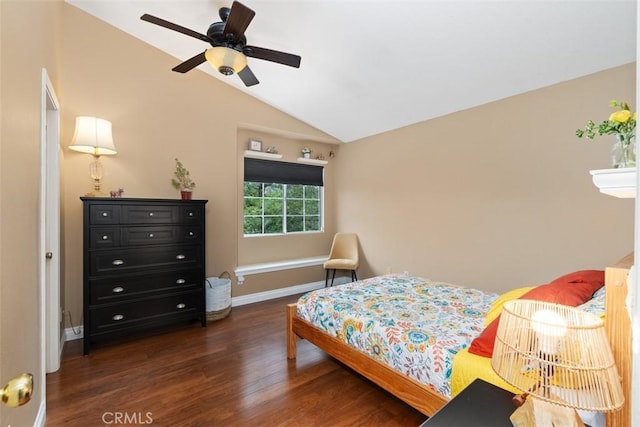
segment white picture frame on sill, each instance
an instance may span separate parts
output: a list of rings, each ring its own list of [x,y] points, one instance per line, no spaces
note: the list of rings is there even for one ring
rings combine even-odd
[[[261,152],[262,150],[262,142],[258,140],[249,139],[249,149],[253,151],[256,151]]]

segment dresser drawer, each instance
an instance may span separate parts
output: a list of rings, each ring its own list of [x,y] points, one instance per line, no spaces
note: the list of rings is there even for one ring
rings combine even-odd
[[[119,228],[113,227],[93,227],[89,229],[89,234],[90,248],[94,249],[99,248],[105,248],[116,247],[120,245],[120,237],[121,233]]]
[[[199,291],[181,293],[163,297],[138,300],[116,304],[111,304],[90,309],[91,323],[91,333],[97,333],[108,332],[113,330],[140,327],[149,323],[159,322],[167,318],[183,316],[196,318],[202,312],[201,296]]]
[[[142,205],[125,205],[121,207],[121,224],[167,224],[179,222],[179,208],[175,206],[170,206],[141,204]]]
[[[176,243],[181,241],[182,233],[181,227],[175,226],[152,226],[148,227],[122,227],[122,246],[128,246],[162,244]]]
[[[90,237],[90,249],[113,248],[117,247],[151,245],[194,242],[198,243],[202,241],[202,227],[197,225],[189,226],[165,226],[160,225],[156,226],[124,227],[121,228],[111,227],[93,227],[89,229]]]
[[[114,249],[98,250],[90,252],[90,276],[109,274],[116,274],[142,271],[146,269],[155,269],[196,268],[202,265],[202,254],[203,250],[200,245],[169,245],[165,246],[147,247],[143,249],[130,248],[126,249]]]
[[[103,225],[118,224],[120,215],[120,206],[116,205],[108,204],[91,204],[89,211],[89,221],[91,225]]]
[[[128,276],[113,278],[89,279],[90,304],[93,306],[100,304],[120,302],[136,298],[158,295],[162,294],[189,291],[201,289],[204,284],[201,269],[174,271],[166,273],[140,276]]]
[[[194,225],[192,226],[166,226],[144,227],[123,227],[121,245],[127,246],[162,244],[197,242],[201,242],[203,237],[200,226]]]
[[[198,224],[202,222],[203,218],[202,216],[204,212],[199,206],[193,206],[187,205],[179,207],[180,215],[180,221],[187,224]]]
[[[180,234],[180,241],[185,243],[190,242],[204,242],[204,237],[202,227],[197,225],[193,225],[191,226],[185,226],[181,227]]]

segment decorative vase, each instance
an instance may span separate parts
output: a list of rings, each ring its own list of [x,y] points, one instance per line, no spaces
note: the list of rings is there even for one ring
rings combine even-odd
[[[184,200],[191,200],[192,198],[192,191],[190,190],[181,190],[181,199]]]
[[[309,159],[310,157],[310,153],[303,153],[303,156],[305,159]]]
[[[612,157],[612,168],[624,168],[635,167],[636,163],[635,134],[616,134],[616,141],[613,146],[611,151]]]

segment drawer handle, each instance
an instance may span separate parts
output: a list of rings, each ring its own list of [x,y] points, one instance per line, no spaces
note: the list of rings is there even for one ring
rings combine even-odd
[[[112,319],[115,321],[119,321],[124,319],[124,316],[120,314],[117,314],[112,317]]]
[[[103,235],[102,238],[102,240],[108,240],[109,238],[109,236],[107,235]]]
[[[121,293],[125,290],[124,289],[123,287],[116,287],[112,289],[112,292],[115,293]]]
[[[176,308],[180,309],[184,309],[186,306],[186,304],[182,303],[180,303],[176,305]]]
[[[189,231],[188,235],[190,236],[194,236],[194,232],[193,231]]]
[[[149,217],[153,217],[154,215],[154,213],[153,212],[149,212]]]
[[[155,237],[154,236],[154,234],[153,233],[149,233],[148,237],[151,238]]]
[[[193,212],[189,212],[188,215],[189,217],[193,217],[194,215],[194,213]]]
[[[176,280],[176,284],[181,284],[179,285],[186,283],[186,280],[181,278],[181,279]]]
[[[113,260],[112,263],[115,266],[123,265],[124,263],[124,261],[120,259],[115,259],[117,260]]]
[[[108,212],[102,212],[102,216],[104,217],[108,217],[109,213],[108,215]]]
[[[182,254],[178,254],[176,257],[176,259],[181,260],[182,260],[186,258],[186,256]]]

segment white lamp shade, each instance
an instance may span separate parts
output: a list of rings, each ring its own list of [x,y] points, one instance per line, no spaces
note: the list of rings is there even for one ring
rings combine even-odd
[[[110,121],[94,117],[80,116],[76,118],[75,131],[72,140],[72,144],[68,147],[75,151],[91,154],[96,156],[107,155],[115,155],[117,152],[113,141],[112,132],[112,125]]]
[[[220,46],[205,50],[205,57],[208,63],[212,65],[216,70],[220,71],[222,67],[230,67],[236,74],[246,67],[247,63],[246,56],[242,53],[230,48]]]

